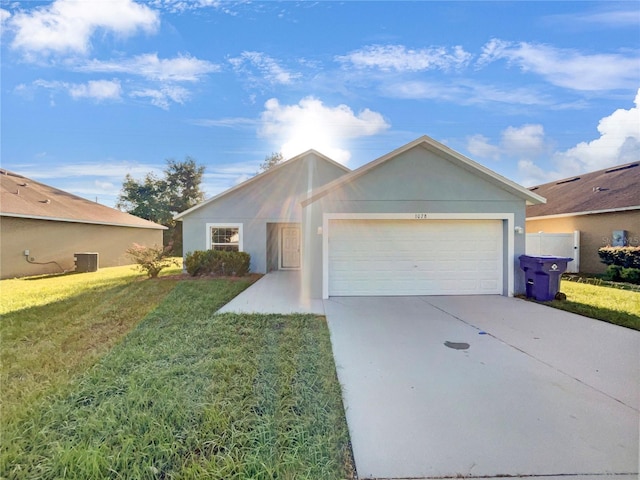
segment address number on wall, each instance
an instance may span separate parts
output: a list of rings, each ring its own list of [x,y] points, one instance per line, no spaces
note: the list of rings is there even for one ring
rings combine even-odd
[[[426,213],[415,213],[414,216],[415,219],[428,219],[428,214]]]

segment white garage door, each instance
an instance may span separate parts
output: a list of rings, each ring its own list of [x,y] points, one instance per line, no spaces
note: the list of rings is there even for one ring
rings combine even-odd
[[[482,294],[502,294],[503,286],[503,237],[501,220],[331,220],[329,224],[329,296],[429,295]]]

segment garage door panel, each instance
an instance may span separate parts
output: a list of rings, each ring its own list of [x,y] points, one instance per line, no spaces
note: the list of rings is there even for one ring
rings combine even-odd
[[[502,294],[502,220],[452,220],[424,221],[396,220],[336,220],[329,223],[329,295],[430,295],[453,294]]]

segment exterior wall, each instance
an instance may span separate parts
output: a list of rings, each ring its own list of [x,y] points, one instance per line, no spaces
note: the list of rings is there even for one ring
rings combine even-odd
[[[300,201],[313,189],[323,185],[345,174],[345,170],[313,154],[283,165],[272,172],[268,172],[259,179],[206,204],[183,217],[183,256],[192,251],[207,249],[208,223],[239,223],[243,225],[243,250],[251,255],[251,272],[266,273],[272,265],[271,258],[268,254],[269,246],[267,224],[280,223],[301,223],[302,215]]]
[[[595,274],[604,273],[607,266],[601,263],[597,252],[600,247],[612,244],[612,234],[614,230],[628,230],[628,243],[633,246],[640,246],[640,210],[614,213],[606,213],[534,220],[526,220],[526,228],[528,233],[536,233],[541,231],[547,233],[561,233],[572,232],[576,230],[580,230],[580,272]]]
[[[331,192],[305,208],[303,234],[303,287],[312,298],[322,298],[322,235],[318,233],[318,228],[323,226],[323,213],[407,213],[448,214],[503,213],[514,213],[514,226],[525,226],[525,204],[524,200],[500,188],[472,172],[458,166],[421,147],[407,151],[371,170],[353,181]],[[503,278],[508,279],[510,268],[515,279],[514,292],[524,293],[524,276],[517,261],[518,256],[525,253],[525,234],[514,235],[513,258],[507,258],[509,233],[505,223],[503,243],[505,251]]]
[[[0,217],[0,278],[10,278],[44,274],[60,273],[64,271],[71,271],[75,269],[74,254],[84,252],[98,252],[99,267],[107,267],[132,264],[131,260],[126,254],[126,250],[136,243],[147,246],[162,245],[164,230],[87,224],[6,217]],[[26,261],[24,253],[28,249],[34,262],[58,262],[44,265],[33,264]]]

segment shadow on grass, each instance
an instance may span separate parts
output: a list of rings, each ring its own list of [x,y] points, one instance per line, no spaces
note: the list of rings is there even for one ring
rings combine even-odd
[[[606,308],[583,304],[566,300],[562,301],[558,300],[553,300],[549,302],[536,302],[562,310],[582,315],[591,318],[603,321],[628,328],[640,331],[640,318],[632,314]]]

